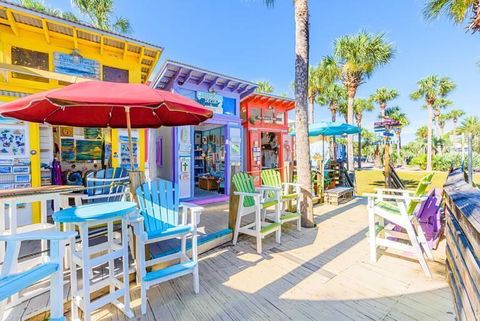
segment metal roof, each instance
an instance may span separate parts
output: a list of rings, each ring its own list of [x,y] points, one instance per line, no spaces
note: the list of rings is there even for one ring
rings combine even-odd
[[[63,18],[52,15],[32,9],[27,8],[19,4],[3,0],[0,0],[0,6],[11,9],[20,11],[40,17],[61,23],[70,25],[76,27],[93,31],[102,35],[118,38],[128,42],[143,46],[147,46],[157,50],[163,51],[165,49],[163,47],[150,43],[143,41],[138,40],[115,32],[102,30],[86,23],[82,22],[76,22]]]
[[[152,87],[167,90],[171,89],[175,82],[179,85],[189,84],[198,85],[206,85],[209,91],[212,90],[219,90],[239,94],[242,99],[254,92],[257,87],[257,84],[208,70],[172,60],[166,60],[152,83]]]

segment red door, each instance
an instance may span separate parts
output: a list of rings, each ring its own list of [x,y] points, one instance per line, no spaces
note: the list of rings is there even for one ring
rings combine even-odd
[[[261,185],[261,178],[260,178],[262,162],[261,155],[261,132],[257,130],[250,130],[248,133],[249,138],[248,145],[249,150],[248,151],[248,170],[249,174],[253,176],[255,185]]]

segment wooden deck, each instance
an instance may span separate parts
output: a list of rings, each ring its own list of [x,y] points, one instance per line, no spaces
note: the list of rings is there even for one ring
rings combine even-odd
[[[364,199],[358,198],[341,206],[322,205],[316,208],[316,219],[318,227],[314,229],[303,229],[301,233],[292,228],[284,229],[281,245],[274,243],[274,236],[264,240],[264,255],[256,255],[253,239],[242,236],[240,243],[233,247],[230,243],[202,255],[200,263],[200,277],[201,293],[193,295],[191,277],[187,276],[152,288],[148,293],[149,301],[148,315],[140,317],[139,288],[132,283],[132,305],[137,316],[135,320],[332,320],[454,320],[454,309],[451,294],[445,279],[444,244],[434,253],[437,262],[429,262],[433,275],[432,279],[426,278],[417,261],[400,257],[394,253],[384,253],[374,266],[368,262],[368,246],[365,234],[367,230],[367,213]],[[112,306],[98,311],[93,316],[95,320],[128,320]],[[34,299],[28,304],[35,304]]]

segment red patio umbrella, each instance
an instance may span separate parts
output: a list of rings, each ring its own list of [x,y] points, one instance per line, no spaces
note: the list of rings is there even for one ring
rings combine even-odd
[[[154,89],[142,84],[131,84],[94,81],[89,81],[70,85],[65,87],[31,95],[5,104],[0,105],[0,114],[5,117],[10,117],[26,121],[46,124],[82,127],[95,127],[128,128],[131,168],[134,169],[131,133],[131,128],[156,128],[164,126],[196,125],[212,117],[213,112],[192,100],[171,92]]]

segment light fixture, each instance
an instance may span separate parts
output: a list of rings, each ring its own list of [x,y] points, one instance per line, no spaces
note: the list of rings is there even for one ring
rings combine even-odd
[[[78,49],[74,49],[70,55],[72,58],[72,62],[76,64],[79,64],[82,58],[83,58],[80,53]]]

